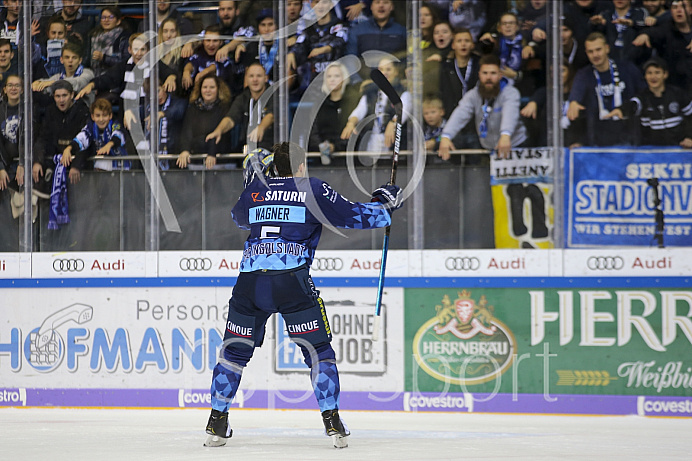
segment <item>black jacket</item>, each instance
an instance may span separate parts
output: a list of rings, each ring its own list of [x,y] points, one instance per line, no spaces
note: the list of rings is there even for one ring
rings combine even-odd
[[[82,129],[90,119],[90,110],[82,100],[77,100],[67,111],[62,112],[53,104],[46,111],[39,135],[34,147],[34,163],[40,163],[44,165],[53,165],[53,155],[62,153],[64,149]],[[75,158],[71,164],[80,171],[85,168],[88,153],[84,152],[73,152]]]

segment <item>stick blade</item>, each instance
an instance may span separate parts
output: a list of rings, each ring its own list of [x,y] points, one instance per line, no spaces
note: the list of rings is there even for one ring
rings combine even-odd
[[[370,74],[371,78],[378,88],[384,92],[387,96],[389,100],[394,106],[398,106],[402,104],[400,97],[396,91],[391,84],[378,68],[372,68]]]

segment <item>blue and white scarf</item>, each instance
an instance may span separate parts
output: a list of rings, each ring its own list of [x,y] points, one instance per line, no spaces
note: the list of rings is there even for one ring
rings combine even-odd
[[[50,199],[48,230],[59,230],[59,225],[63,225],[70,222],[68,208],[67,183],[67,169],[61,164],[62,154],[58,154],[53,157],[55,168],[53,175],[53,184]]]

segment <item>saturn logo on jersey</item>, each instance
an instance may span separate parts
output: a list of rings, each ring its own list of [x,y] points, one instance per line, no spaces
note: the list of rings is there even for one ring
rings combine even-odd
[[[305,334],[315,332],[319,330],[319,324],[318,320],[313,320],[305,323],[295,324],[287,324],[287,329],[289,333],[298,334]]]
[[[226,330],[234,335],[239,336],[245,338],[252,338],[252,334],[253,328],[251,327],[245,327],[237,325],[230,321],[228,321]]]
[[[260,192],[253,192],[255,193],[251,193],[251,195],[253,202],[262,202],[264,201],[264,197],[262,196]]]

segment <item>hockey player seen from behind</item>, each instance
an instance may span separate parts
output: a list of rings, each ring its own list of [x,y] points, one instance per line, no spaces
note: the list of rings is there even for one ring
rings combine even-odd
[[[254,348],[262,346],[267,319],[274,313],[280,313],[285,321],[289,336],[299,347],[310,370],[310,377],[327,435],[332,437],[335,448],[348,446],[346,439],[350,432],[339,416],[340,385],[334,350],[330,344],[332,337],[323,302],[308,272],[321,234],[323,224],[350,229],[371,229],[391,225],[391,212],[400,206],[400,188],[393,185],[385,185],[372,192],[373,203],[350,202],[324,182],[306,175],[306,152],[294,143],[284,142],[273,146],[273,154],[261,148],[251,152],[244,160],[245,188],[232,212],[233,219],[239,227],[250,231],[240,265],[240,272],[230,300],[224,339],[218,362],[213,371],[211,390],[211,412],[206,429],[208,435],[205,446],[223,446],[233,434],[228,421],[228,410],[239,386],[243,370],[253,355]]]

